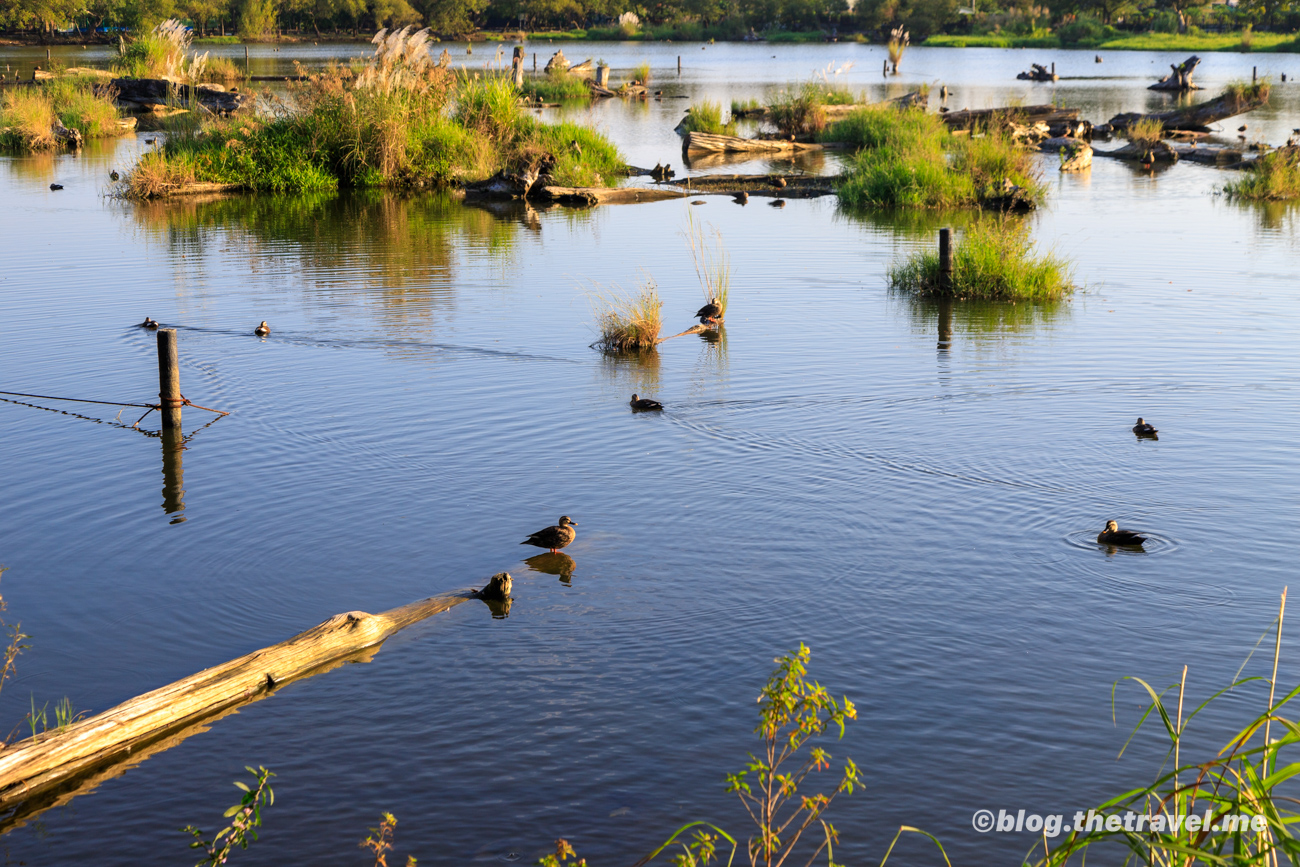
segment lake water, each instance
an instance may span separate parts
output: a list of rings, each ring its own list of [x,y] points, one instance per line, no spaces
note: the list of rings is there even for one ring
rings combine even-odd
[[[232,414],[196,432],[183,454],[183,506],[164,491],[162,443],[114,422],[116,409],[34,400],[0,403],[0,550],[7,615],[32,637],[0,699],[5,725],[65,696],[93,712],[352,610],[379,611],[511,571],[517,598],[506,620],[471,602],[395,635],[372,660],[293,684],[0,838],[11,864],[188,864],[184,824],[215,831],[247,763],[275,770],[276,802],[242,864],[366,864],[356,844],[385,809],[398,815],[397,851],[427,863],[532,862],[563,835],[593,864],[629,864],[694,818],[748,835],[745,816],[721,783],[755,747],[756,696],[777,655],[806,641],[817,680],[858,703],[859,719],[829,752],[858,761],[867,786],[834,804],[838,862],[875,864],[902,822],[937,834],[955,863],[1019,863],[1034,834],[976,834],[970,817],[978,809],[1070,814],[1154,778],[1164,750],[1154,728],[1115,761],[1143,703],[1136,687],[1121,687],[1112,723],[1111,683],[1129,674],[1167,685],[1188,665],[1189,695],[1199,699],[1229,682],[1273,617],[1299,541],[1297,210],[1235,205],[1214,194],[1229,174],[1189,163],[1150,172],[1100,158],[1085,175],[1063,176],[1044,158],[1050,202],[1031,218],[1037,240],[1073,260],[1082,291],[1053,306],[956,306],[942,346],[938,310],[889,293],[884,269],[962,216],[847,214],[830,198],[739,206],[724,197],[583,210],[475,209],[438,194],[244,198],[138,206],[108,196],[108,176],[147,148],[144,134],[70,155],[0,159],[0,390],[139,402],[156,395],[154,335],[132,326],[148,315],[178,329],[184,394]],[[682,45],[565,45],[571,59],[605,58],[618,78],[644,58],[668,97],[743,99],[854,61],[839,78],[877,98],[927,82],[949,85],[952,108],[1060,101],[1095,121],[1169,100],[1143,88],[1181,55],[1094,52],[909,49],[899,78],[880,78],[881,46]],[[735,270],[724,341],[677,338],[642,363],[609,360],[592,349],[592,292],[655,280],[670,333],[686,328],[702,298],[682,236],[689,214],[721,231]],[[688,99],[569,110],[611,132],[634,165],[681,161],[674,125]],[[1266,701],[1259,685],[1231,694],[1187,734],[1199,756],[1217,748]],[[1300,71],[1296,55],[1208,54],[1197,75],[1211,95],[1230,79]],[[1300,118],[1300,85],[1285,84],[1247,121],[1251,135],[1279,144]],[[527,564],[518,541],[566,513],[580,525],[567,561]],[[365,46],[254,47],[254,73],[363,53]],[[1107,552],[1090,541],[1108,518],[1154,534],[1145,554]],[[1052,87],[1013,80],[1031,62],[1054,62],[1066,79]],[[941,863],[930,843],[912,837],[895,850],[899,864]],[[661,416],[628,412],[632,391],[664,401]],[[1160,441],[1137,441],[1128,430],[1140,414],[1160,428]],[[458,62],[484,63],[495,48],[450,46]],[[0,62],[31,65],[42,51],[6,47]],[[1300,662],[1285,643],[1280,683],[1295,684]],[[103,49],[70,50],[67,62],[107,63]],[[212,419],[187,408],[187,431]],[[1268,676],[1264,652],[1244,672]],[[832,155],[803,170],[835,171]],[[763,161],[707,170],[762,170]]]

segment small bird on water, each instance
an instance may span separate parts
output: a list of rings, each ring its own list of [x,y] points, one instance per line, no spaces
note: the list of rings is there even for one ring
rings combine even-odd
[[[1103,544],[1140,546],[1146,541],[1146,537],[1139,533],[1120,529],[1114,520],[1107,522],[1105,529],[1098,535],[1097,542]]]
[[[1131,432],[1140,437],[1153,437],[1159,432],[1150,424],[1145,422],[1143,418],[1139,417]]]
[[[634,393],[631,398],[630,403],[631,408],[635,411],[647,411],[662,410],[663,406],[660,402],[645,398],[640,398]]]
[[[150,317],[146,316],[145,320],[138,326],[150,330],[155,330],[159,328],[159,323]]]
[[[48,186],[51,191],[56,191],[64,189],[64,185],[52,183]]]
[[[269,335],[270,329],[266,321],[262,321],[259,326],[255,329],[254,334],[260,337],[264,337]]]
[[[550,553],[555,553],[572,542],[576,536],[576,531],[572,528],[577,525],[567,515],[561,517],[556,525],[545,528],[532,534],[520,544],[529,545],[549,549]]]
[[[716,324],[723,311],[715,299],[711,299],[708,303],[699,309],[693,316],[700,319],[701,324],[712,323]]]
[[[747,191],[742,191],[732,195],[736,203],[743,205],[747,204],[749,197]]]
[[[119,181],[120,177],[119,173],[115,170],[111,170],[110,173],[110,179],[113,181]]]
[[[786,204],[786,200],[778,198],[770,202],[769,201],[769,206],[776,208],[784,208]]]

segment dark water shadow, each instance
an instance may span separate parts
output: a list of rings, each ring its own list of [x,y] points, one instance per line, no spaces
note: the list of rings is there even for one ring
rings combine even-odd
[[[1071,305],[1066,301],[1017,302],[940,299],[920,297],[900,290],[892,290],[891,295],[906,309],[916,333],[935,333],[939,351],[949,350],[957,339],[964,337],[978,340],[1013,333],[1029,332],[1069,315]]]
[[[629,400],[633,392],[642,397],[654,399],[660,389],[662,360],[657,348],[643,352],[601,352],[600,368],[609,382],[617,386],[620,393],[625,392],[624,401]]]

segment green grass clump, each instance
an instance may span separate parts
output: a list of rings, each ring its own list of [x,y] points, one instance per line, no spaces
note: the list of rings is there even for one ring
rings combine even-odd
[[[193,34],[182,22],[173,18],[162,22],[147,33],[143,33],[128,40],[122,36],[119,40],[118,55],[113,64],[114,70],[124,77],[145,78],[165,78],[188,81],[199,79],[208,60],[208,54],[199,56],[188,54]]]
[[[927,297],[949,297],[980,300],[1045,301],[1058,299],[1072,291],[1069,264],[1053,254],[1037,252],[1026,228],[1018,223],[1004,220],[987,220],[970,225],[953,249],[951,285],[946,287],[941,284],[939,254],[933,249],[916,253],[904,261],[893,265],[888,269],[889,286],[893,289]]]
[[[693,132],[733,136],[737,133],[734,120],[729,120],[724,123],[722,119],[722,106],[718,103],[708,99],[691,106],[687,115],[680,125],[683,134]]]
[[[762,110],[765,108],[762,102],[753,98],[746,100],[732,100],[730,107],[731,116],[734,118],[745,114]]]
[[[649,63],[644,61],[632,68],[632,79],[644,86],[649,83],[651,75],[651,67]]]
[[[1300,199],[1300,151],[1295,148],[1286,148],[1263,155],[1250,164],[1239,179],[1225,184],[1223,191],[1230,198],[1248,201],[1289,201]]]
[[[593,304],[600,336],[595,345],[606,352],[647,352],[653,350],[659,341],[659,334],[662,324],[662,302],[657,293],[657,288],[653,282],[647,282],[636,295],[624,296],[615,291],[593,296]]]
[[[0,147],[13,151],[36,151],[53,149],[57,143],[51,130],[56,118],[66,127],[80,131],[85,139],[104,138],[123,134],[124,130],[118,123],[121,118],[111,89],[97,86],[95,79],[64,77],[46,81],[40,86],[8,89],[0,102]]]
[[[246,78],[246,72],[243,66],[226,57],[209,57],[204,64],[199,78],[205,82],[222,82],[241,81]]]
[[[859,207],[943,208],[978,205],[985,200],[1002,195],[1007,181],[1021,188],[1036,203],[1044,194],[1031,153],[998,131],[975,137],[953,137],[939,116],[915,110],[900,110],[890,107],[868,107],[852,112],[821,135],[823,140],[848,141],[858,150],[851,158],[838,194],[843,204]]]
[[[553,71],[540,76],[525,78],[519,94],[534,101],[547,102],[571,101],[591,98],[591,90],[586,81],[580,77],[564,71]]]
[[[570,123],[547,125],[524,114],[511,81],[505,75],[460,75],[436,66],[421,45],[411,46],[409,34],[396,42],[391,34],[380,48],[375,61],[359,70],[338,65],[291,90],[295,109],[273,117],[245,117],[207,121],[203,126],[178,129],[160,151],[146,154],[128,177],[128,196],[152,198],[189,182],[229,183],[253,191],[304,193],[345,188],[427,186],[444,187],[487,179],[500,170],[538,169],[553,183],[565,186],[615,186],[627,172],[621,153],[602,133]]]
[[[807,82],[799,86],[780,91],[768,105],[768,116],[782,136],[802,136],[817,135],[825,129],[827,121],[824,109],[826,90],[825,86],[816,82]]]

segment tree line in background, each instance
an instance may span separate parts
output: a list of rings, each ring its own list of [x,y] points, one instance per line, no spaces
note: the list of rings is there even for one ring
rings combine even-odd
[[[877,37],[900,25],[910,30],[915,43],[934,33],[1034,35],[1052,33],[1065,45],[1089,45],[1122,31],[1185,33],[1198,28],[1223,32],[1250,26],[1289,32],[1300,26],[1300,0],[1242,0],[1235,6],[1209,0],[1050,0],[1043,6],[1032,0],[313,0],[311,0],[0,0],[0,28],[47,33],[74,28],[81,32],[137,32],[171,16],[187,20],[201,36],[233,34],[254,37],[287,32],[305,35],[344,32],[367,35],[381,27],[426,26],[446,37],[484,30],[600,29],[613,38],[735,39],[775,32],[859,32]]]

